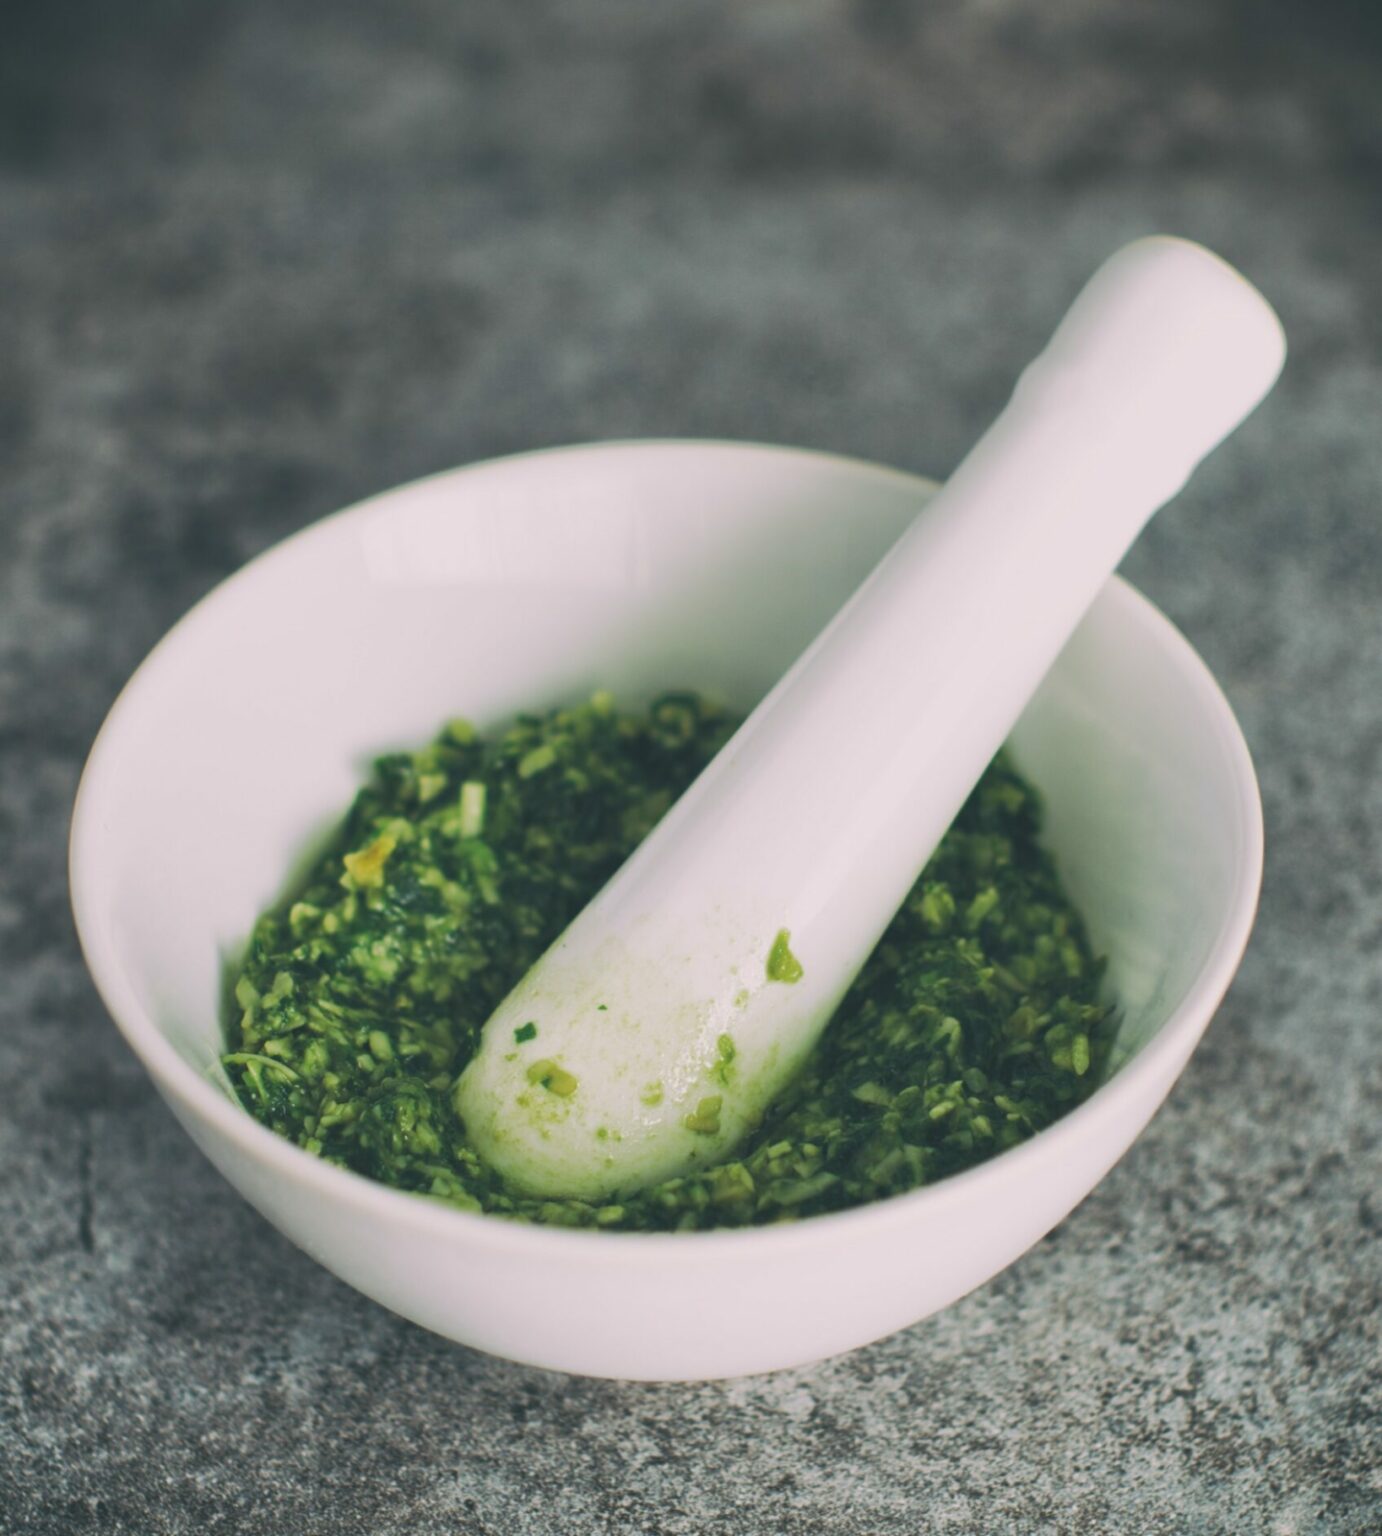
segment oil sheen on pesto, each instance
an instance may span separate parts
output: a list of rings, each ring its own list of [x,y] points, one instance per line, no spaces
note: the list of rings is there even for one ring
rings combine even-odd
[[[617,712],[610,697],[518,721],[490,739],[457,720],[423,751],[380,758],[331,847],[291,899],[259,919],[234,988],[225,1069],[248,1112],[313,1154],[391,1185],[465,1208],[564,1226],[683,1230],[772,1222],[839,1209],[905,1191],[973,1165],[1035,1133],[1089,1094],[1107,1053],[1112,1024],[1082,927],[1040,842],[1040,807],[1032,789],[1001,756],[988,770],[831,1022],[816,1051],[734,1160],[603,1205],[525,1198],[506,1188],[469,1145],[452,1094],[490,1013],[726,741],[737,721],[694,693],[668,693],[641,714]],[[579,1080],[542,1052],[536,1023],[515,1029],[515,1045],[536,1053],[528,1075],[535,1093],[579,1094]],[[800,968],[783,931],[763,959],[769,977],[790,983]],[[711,1094],[694,1111],[712,1125],[720,1104]],[[725,1072],[732,1071],[734,1040],[719,1042]]]

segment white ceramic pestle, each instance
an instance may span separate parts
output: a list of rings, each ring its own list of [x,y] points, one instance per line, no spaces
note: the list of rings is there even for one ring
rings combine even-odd
[[[1203,248],[1173,238],[1148,238],[1122,249],[1093,276],[1042,353],[1022,374],[1009,405],[865,582],[622,868],[523,979],[487,1023],[477,1055],[458,1084],[456,1103],[478,1151],[518,1186],[535,1194],[604,1200],[727,1157],[812,1045],[1026,702],[1146,520],[1181,488],[1196,464],[1255,407],[1275,381],[1286,352],[1272,308],[1237,272]]]

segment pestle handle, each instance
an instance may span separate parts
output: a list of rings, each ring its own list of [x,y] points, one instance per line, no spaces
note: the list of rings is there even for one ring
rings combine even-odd
[[[1040,356],[1022,373],[1009,405],[880,564],[638,850],[498,1009],[457,1092],[457,1105],[478,1148],[516,1183],[535,1193],[600,1198],[721,1160],[798,1066],[1052,662],[1145,522],[1181,487],[1198,462],[1259,403],[1277,377],[1286,351],[1280,325],[1264,298],[1220,258],[1186,241],[1157,237],[1124,247],[1093,276]],[[767,957],[783,929],[803,973],[791,986],[768,978]],[[557,1096],[528,1081],[530,1067],[555,1060],[577,1088]],[[513,1028],[534,1020],[538,1038],[516,1050]],[[733,1040],[733,1073],[725,1073],[717,1042]]]

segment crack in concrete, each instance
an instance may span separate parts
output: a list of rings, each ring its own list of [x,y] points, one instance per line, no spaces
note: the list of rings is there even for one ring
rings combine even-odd
[[[78,1208],[78,1240],[83,1251],[88,1254],[94,1253],[93,1219],[94,1205],[92,1179],[92,1132],[89,1119],[83,1118],[78,1154],[79,1203]]]

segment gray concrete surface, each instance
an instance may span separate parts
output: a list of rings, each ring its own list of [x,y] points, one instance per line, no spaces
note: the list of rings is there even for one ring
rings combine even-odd
[[[908,1536],[921,1532],[1365,1533],[1382,1530],[1380,1300],[1382,1013],[1382,29],[1362,0],[967,0],[468,0],[27,4],[0,19],[0,1522],[5,1532],[489,1533]],[[1092,266],[1121,240],[1158,228],[1206,239],[1241,265],[1277,301],[1295,350],[1277,395],[1151,530],[1127,569],[1200,646],[1239,710],[1262,774],[1271,851],[1260,925],[1241,977],[1167,1109],[1091,1200],[1006,1275],[936,1319],[819,1369],[707,1387],[634,1387],[560,1378],[477,1356],[394,1319],[335,1281],[258,1220],[192,1151],[104,1016],[79,963],[65,903],[64,831],[82,757],[117,687],[168,624],[224,574],[283,535],[358,495],[461,461],[541,444],[634,434],[723,435],[822,446],[944,474]]]

